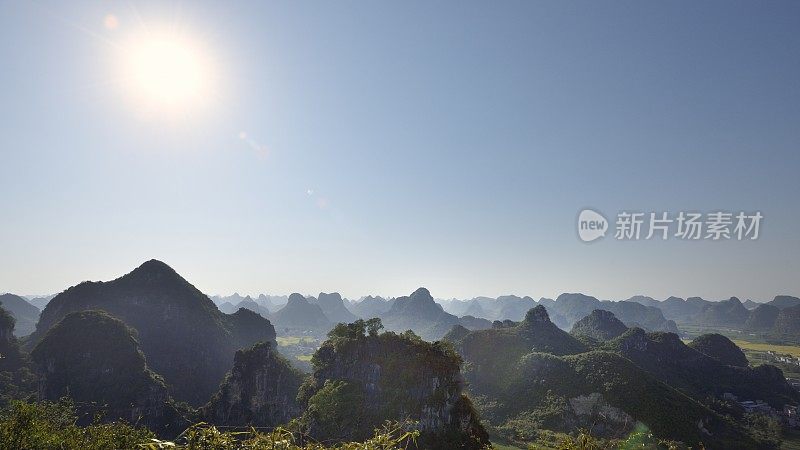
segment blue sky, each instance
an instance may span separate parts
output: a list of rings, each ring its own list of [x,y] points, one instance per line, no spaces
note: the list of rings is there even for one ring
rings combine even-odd
[[[515,294],[538,297],[578,291],[613,300],[637,294],[770,299],[778,293],[800,295],[800,210],[800,5],[796,2],[169,2],[0,2],[0,253],[0,290],[25,294],[57,292],[84,279],[109,280],[152,258],[164,260],[206,293],[273,293],[337,291],[354,298],[367,294],[404,295],[424,285],[437,297]],[[203,109],[174,118],[143,117],[118,83],[120,43],[142,31],[166,26],[181,30],[212,63],[214,78]],[[575,220],[584,206],[613,217],[620,211],[761,211],[765,218],[758,241],[578,241]],[[115,29],[103,27],[108,14],[119,20]]]

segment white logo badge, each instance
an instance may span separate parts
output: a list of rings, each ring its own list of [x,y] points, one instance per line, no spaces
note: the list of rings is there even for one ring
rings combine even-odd
[[[605,236],[608,229],[608,222],[604,216],[597,212],[590,209],[586,209],[581,211],[578,217],[578,234],[580,239],[585,242],[590,242]]]

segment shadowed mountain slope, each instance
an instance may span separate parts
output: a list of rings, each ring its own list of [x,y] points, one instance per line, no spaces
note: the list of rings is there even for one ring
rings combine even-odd
[[[329,321],[333,323],[350,323],[356,320],[357,318],[354,314],[347,309],[341,296],[339,293],[326,294],[321,292],[316,300],[316,304],[318,304]]]
[[[460,359],[447,344],[426,342],[411,333],[397,334],[393,332],[378,334],[378,328],[362,321],[337,325],[312,359],[314,370],[313,376],[300,391],[307,408],[302,420],[314,439],[338,441],[365,438],[386,420],[413,420],[422,434],[416,445],[422,449],[479,449],[488,444],[488,437],[463,390],[464,386],[460,371]]]
[[[459,318],[444,311],[441,305],[435,302],[429,291],[424,288],[419,288],[409,296],[396,298],[390,309],[381,318],[386,329],[399,332],[411,330],[426,340],[437,340],[443,337],[454,325],[459,323]]]
[[[694,339],[688,346],[712,358],[725,365],[740,367],[748,367],[748,361],[743,351],[729,339],[719,334],[705,334]]]
[[[628,328],[618,319],[611,312],[602,310],[594,310],[591,314],[579,320],[573,327],[569,334],[576,336],[583,335],[599,341],[603,341],[615,338],[626,332]]]
[[[544,307],[539,306],[529,311],[523,323],[497,322],[493,330],[471,331],[456,326],[447,336],[464,358],[466,379],[471,393],[483,399],[479,404],[479,412],[498,432],[512,441],[518,436],[542,429],[567,432],[580,428],[591,428],[593,434],[609,437],[627,436],[640,422],[659,437],[681,441],[693,446],[703,441],[707,448],[759,448],[759,443],[740,426],[730,422],[695,400],[659,380],[617,352],[588,350],[577,340],[550,322]]]
[[[42,313],[36,330],[27,343],[34,346],[51,327],[71,312],[93,309],[105,310],[138,331],[138,339],[151,367],[163,377],[173,397],[197,405],[204,403],[218,387],[237,349],[250,346],[259,341],[275,341],[275,330],[269,321],[248,310],[240,310],[230,316],[220,312],[210,299],[161,261],[151,260],[126,275],[109,282],[85,282],[70,288],[53,298]]]
[[[104,421],[124,420],[130,423],[139,423],[162,433],[177,435],[185,424],[170,401],[167,389],[160,377],[147,368],[144,355],[140,350],[132,329],[119,320],[102,311],[82,311],[69,314],[49,330],[33,350],[31,355],[41,375],[39,394],[41,398],[54,401],[64,396],[70,396],[89,419],[101,411]]]
[[[327,331],[332,325],[330,321],[325,315],[319,305],[310,302],[299,293],[294,293],[289,296],[287,304],[282,308],[273,314],[273,318],[276,325],[281,328],[285,328],[303,330]]]
[[[11,314],[15,318],[16,322],[14,330],[16,336],[27,336],[35,331],[36,324],[40,315],[40,310],[22,297],[11,294],[0,295],[0,306]]]
[[[219,390],[212,398],[210,402],[201,409],[200,415],[207,421],[216,425],[237,426],[273,427],[287,422],[300,414],[301,410],[296,400],[298,389],[303,380],[303,374],[296,370],[273,348],[271,343],[261,342],[248,349],[236,351],[233,368],[226,376]]]
[[[627,358],[656,378],[701,401],[709,396],[720,397],[727,392],[733,393],[742,399],[761,399],[780,409],[787,403],[794,403],[800,401],[800,393],[790,386],[779,369],[770,365],[763,365],[753,368],[728,365],[714,358],[718,357],[727,362],[735,362],[738,358],[722,352],[734,352],[728,344],[709,346],[707,338],[699,339],[696,345],[715,355],[711,357],[683,343],[678,336],[672,333],[647,333],[640,329],[634,328],[606,344],[605,348],[612,350]],[[710,338],[719,344],[719,338]]]

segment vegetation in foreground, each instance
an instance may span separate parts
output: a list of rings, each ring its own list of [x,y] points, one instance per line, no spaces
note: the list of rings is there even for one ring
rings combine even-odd
[[[373,436],[363,441],[329,444],[311,441],[307,436],[294,430],[292,424],[267,431],[262,431],[251,428],[246,430],[226,431],[205,423],[199,423],[190,427],[174,440],[158,440],[150,430],[123,422],[103,423],[96,422],[86,426],[79,426],[75,406],[71,400],[64,399],[58,402],[29,403],[21,401],[13,401],[8,407],[0,412],[0,448],[10,448],[22,450],[94,450],[127,449],[159,450],[163,449],[188,450],[386,450],[413,448],[420,435],[413,423],[387,422],[375,430]],[[592,437],[588,431],[581,431],[574,436],[551,434],[530,445],[530,449],[587,450],[635,449],[650,450],[676,450],[685,448],[678,444],[657,439],[647,429],[639,429],[623,440],[603,440]],[[499,446],[496,448],[517,448]]]
[[[13,401],[10,406],[0,412],[0,448],[24,450],[94,450],[129,449],[244,450],[268,449],[273,450],[323,450],[327,449],[350,450],[379,450],[404,449],[414,443],[420,433],[408,424],[398,423],[387,423],[375,431],[374,436],[362,442],[339,443],[333,446],[308,441],[306,437],[286,428],[278,428],[265,432],[253,429],[242,431],[223,431],[205,423],[199,423],[190,427],[173,441],[158,440],[150,430],[123,422],[103,423],[96,422],[83,427],[79,426],[74,404],[68,398],[58,402],[29,403],[21,401]]]

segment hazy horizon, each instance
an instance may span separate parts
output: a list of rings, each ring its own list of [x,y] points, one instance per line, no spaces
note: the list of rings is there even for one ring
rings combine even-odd
[[[634,295],[770,300],[778,294],[799,295],[800,153],[800,37],[800,2],[534,3],[386,4],[249,3],[120,1],[96,2],[0,2],[0,124],[1,291],[16,293],[59,292],[84,280],[111,280],[154,258],[164,261],[205,293],[338,291],[350,299],[370,294],[407,295],[423,285],[437,298],[513,295],[551,298],[561,292],[583,292],[601,299],[624,299]],[[620,212],[760,211],[765,217],[755,241],[601,240],[587,245],[576,237],[576,216],[584,207],[598,210],[611,220]],[[173,50],[192,64],[180,77],[164,79],[158,65],[173,64]],[[149,38],[168,35],[167,47],[154,47]]]
[[[724,301],[736,296],[741,302],[751,300],[760,303],[770,302],[776,296],[785,295],[798,297],[792,293],[778,293],[768,298],[745,298],[735,295],[722,298],[712,298],[695,295],[680,296],[676,295],[669,295],[662,297],[651,295],[647,293],[637,293],[619,298],[609,298],[597,295],[591,292],[573,291],[564,291],[548,295],[538,295],[514,293],[504,293],[488,295],[474,295],[466,297],[444,297],[437,295],[434,291],[423,285],[418,286],[404,293],[389,295],[375,292],[357,295],[347,295],[339,290],[333,289],[321,290],[314,292],[305,292],[298,290],[292,290],[285,292],[272,292],[268,291],[246,292],[236,290],[228,292],[208,292],[202,289],[198,283],[188,278],[178,270],[173,267],[179,274],[209,297],[227,297],[237,294],[243,297],[249,296],[255,299],[260,295],[275,296],[288,296],[294,293],[299,293],[307,297],[311,296],[315,297],[321,293],[339,293],[342,297],[351,301],[358,301],[368,296],[380,297],[388,299],[409,295],[418,288],[425,288],[429,290],[436,302],[457,300],[462,301],[468,301],[475,298],[484,297],[496,299],[501,296],[531,297],[536,302],[543,298],[555,299],[561,294],[578,293],[597,298],[598,300],[623,301],[639,295],[653,298],[658,301],[662,301],[672,296],[684,299],[691,297],[701,297],[705,300],[712,301]],[[0,289],[0,293],[9,293],[28,298],[43,297],[56,295],[64,290],[77,284],[77,282],[57,291],[36,294],[15,292],[4,292]],[[106,279],[89,279],[81,281],[95,281],[108,282],[125,274],[121,273],[117,276]]]

